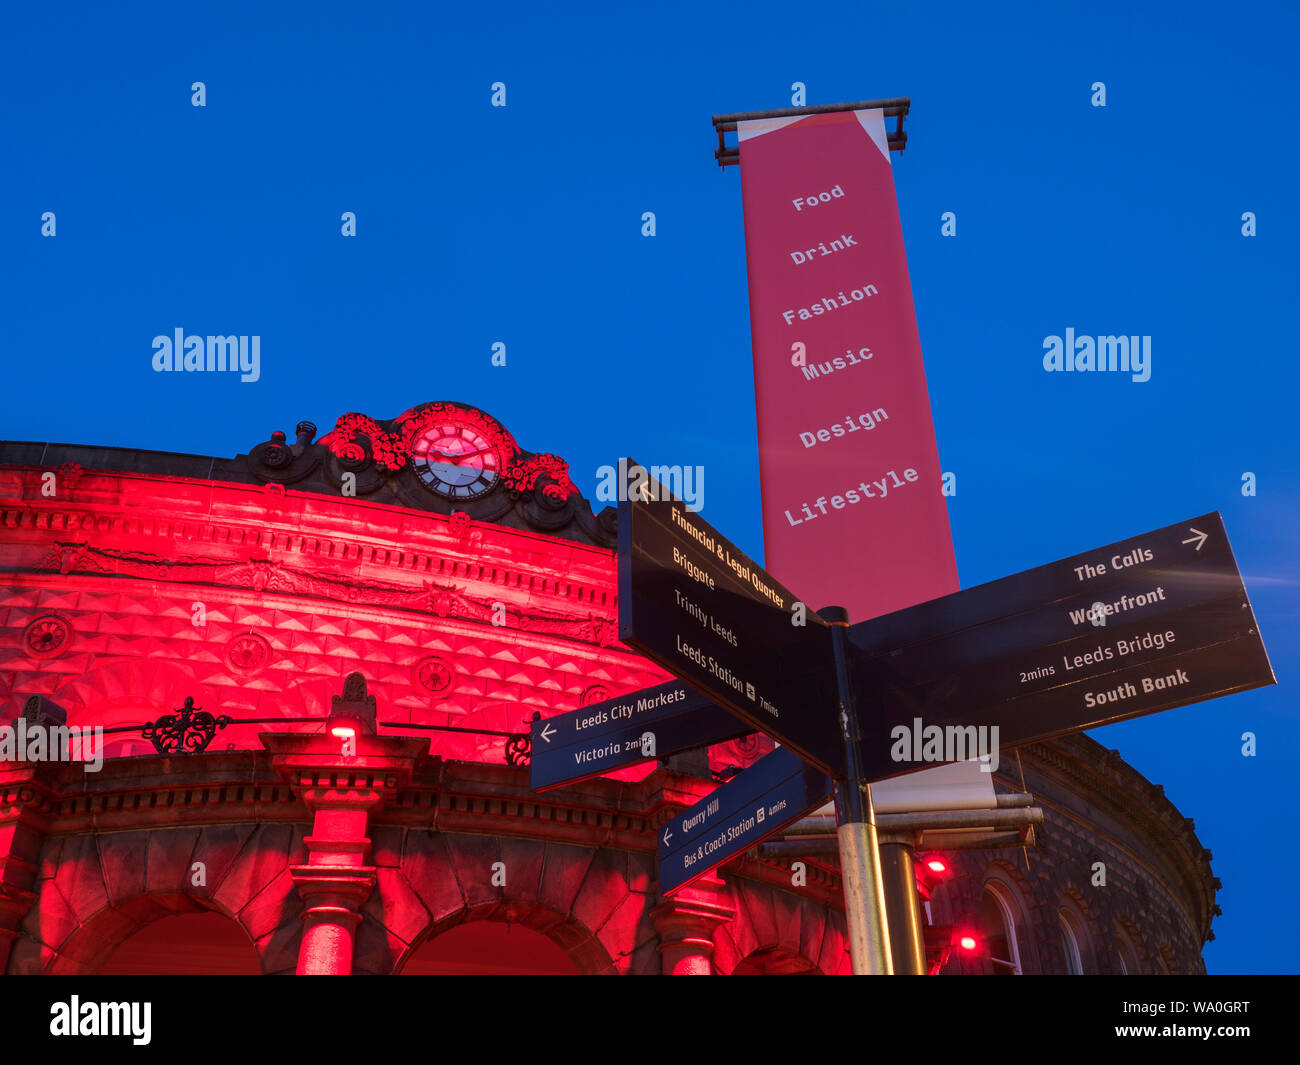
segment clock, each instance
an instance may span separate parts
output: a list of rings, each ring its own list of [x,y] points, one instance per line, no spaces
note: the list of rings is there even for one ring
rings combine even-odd
[[[501,475],[502,456],[500,447],[477,429],[452,419],[442,419],[424,428],[412,443],[411,463],[419,479],[432,491],[447,498],[458,500],[468,500],[484,495],[496,485]]]

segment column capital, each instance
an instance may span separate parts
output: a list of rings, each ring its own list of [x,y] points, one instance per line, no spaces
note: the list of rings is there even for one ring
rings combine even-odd
[[[302,915],[304,926],[297,969],[298,975],[348,975],[352,973],[355,931],[362,918],[361,909],[376,884],[376,868],[372,866],[322,864],[290,865],[291,877],[306,906]]]
[[[423,738],[355,736],[353,753],[345,754],[343,746],[335,737],[318,734],[264,734],[259,739],[272,756],[272,766],[311,810],[330,809],[350,809],[369,812],[382,807],[387,797],[411,781],[418,761],[427,756],[428,740]]]
[[[662,900],[649,914],[660,939],[659,949],[665,974],[680,975],[707,975],[711,974],[715,930],[736,915],[735,908],[717,901],[717,894],[726,884],[712,872]]]
[[[304,918],[315,909],[336,909],[341,906],[351,911],[356,920],[360,919],[359,910],[368,898],[376,883],[376,867],[314,864],[290,865],[289,869],[293,882],[307,906]]]

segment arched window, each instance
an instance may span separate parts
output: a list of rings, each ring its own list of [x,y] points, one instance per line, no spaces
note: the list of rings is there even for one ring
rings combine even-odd
[[[1139,956],[1131,938],[1124,928],[1118,928],[1116,935],[1116,948],[1120,975],[1138,975],[1141,971]]]
[[[1057,915],[1066,970],[1069,975],[1081,975],[1085,973],[1084,961],[1086,954],[1087,938],[1081,918],[1070,907],[1062,907]]]
[[[994,880],[985,885],[981,904],[982,922],[985,942],[995,975],[1019,975],[1023,973],[1016,930],[1019,908],[1010,891]]]

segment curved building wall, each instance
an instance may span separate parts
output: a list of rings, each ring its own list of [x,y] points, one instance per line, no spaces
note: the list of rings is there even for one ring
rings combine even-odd
[[[849,971],[839,873],[833,858],[810,858],[797,885],[788,862],[747,854],[669,900],[657,894],[655,827],[714,786],[702,761],[646,765],[538,795],[507,749],[530,721],[667,680],[665,673],[616,642],[617,578],[608,511],[594,517],[555,458],[516,451],[506,490],[462,506],[423,497],[396,473],[364,480],[368,469],[401,464],[387,449],[427,412],[417,408],[391,423],[356,422],[369,435],[336,431],[318,445],[301,428],[296,451],[281,437],[234,461],[41,445],[0,445],[0,719],[12,721],[34,695],[67,712],[68,725],[114,727],[99,771],[64,762],[0,762],[0,956],[8,973],[113,971],[114,966],[211,964],[261,972],[328,971],[334,938],[348,939],[351,972],[474,971],[472,943],[497,943],[479,922],[531,930],[563,951],[568,972],[842,973]],[[1031,791],[1046,817],[1035,848],[949,852],[957,873],[932,899],[931,921],[984,931],[997,904],[1014,910],[1016,959],[951,959],[945,972],[1199,971],[1217,886],[1189,821],[1114,753],[1079,737],[1026,748],[998,789]],[[158,755],[139,727],[178,711],[189,698],[194,709],[234,718],[201,754]],[[348,762],[324,722],[340,699],[371,703],[380,727]],[[154,922],[188,915],[169,927],[196,938],[193,949],[162,960]],[[711,764],[748,764],[765,746],[748,740],[714,748]],[[435,946],[451,930],[464,942],[459,970]],[[547,963],[521,932],[519,972]],[[362,497],[338,492],[348,463],[361,474]],[[224,928],[231,929],[231,955],[218,957]],[[1106,886],[1094,885],[1094,862],[1105,862]],[[365,692],[343,685],[352,672],[364,676]],[[411,724],[467,730],[418,732]]]

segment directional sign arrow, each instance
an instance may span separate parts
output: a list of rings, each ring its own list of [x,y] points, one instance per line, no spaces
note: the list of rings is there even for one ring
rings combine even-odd
[[[830,779],[801,760],[794,752],[781,746],[669,821],[658,850],[661,893],[671,893],[777,832],[825,802],[833,790]]]
[[[850,627],[852,683],[860,701],[861,756],[869,778],[875,779],[1156,712],[1276,682],[1219,515],[1215,513],[1145,534]]]
[[[530,763],[530,784],[535,791],[545,790],[686,749],[732,739],[751,731],[748,726],[682,681],[673,681],[532,723],[532,755]]]
[[[829,627],[816,613],[704,521],[677,501],[621,502],[619,509],[619,638],[709,696],[713,701],[829,773],[842,772],[845,756],[842,733],[836,718],[835,669]]]

